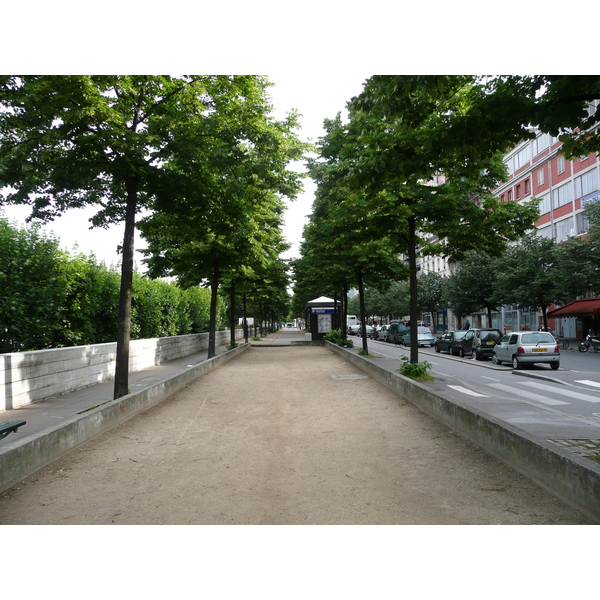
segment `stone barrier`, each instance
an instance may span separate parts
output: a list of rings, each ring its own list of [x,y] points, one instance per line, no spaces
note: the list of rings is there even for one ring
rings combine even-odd
[[[116,342],[110,343],[16,353],[0,354],[0,411],[13,409],[51,397],[103,382],[114,377],[116,358]],[[208,349],[208,333],[160,338],[134,340],[130,342],[129,372],[136,372],[164,362]],[[228,343],[230,338],[229,330],[217,332],[216,346]],[[236,340],[243,339],[243,330],[236,330]]]

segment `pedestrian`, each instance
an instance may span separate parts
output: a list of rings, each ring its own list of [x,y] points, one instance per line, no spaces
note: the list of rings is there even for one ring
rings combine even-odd
[[[470,321],[467,319],[464,325],[464,327],[466,330],[470,329]]]

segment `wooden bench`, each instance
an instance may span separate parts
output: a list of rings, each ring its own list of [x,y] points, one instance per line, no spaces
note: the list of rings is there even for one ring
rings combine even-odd
[[[16,432],[19,427],[26,424],[26,420],[18,420],[14,421],[0,421],[0,440],[2,439],[12,432]]]

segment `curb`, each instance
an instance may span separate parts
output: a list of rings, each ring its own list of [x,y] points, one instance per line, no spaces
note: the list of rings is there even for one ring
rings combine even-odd
[[[460,403],[448,400],[432,391],[422,384],[396,373],[387,371],[364,358],[330,342],[326,342],[326,346],[431,416],[442,422],[467,439],[529,478],[566,503],[600,523],[600,466],[591,461],[569,453],[545,440],[535,438],[527,433]]]
[[[90,439],[110,429],[143,411],[159,403],[178,391],[194,380],[210,371],[218,365],[226,362],[249,347],[249,344],[245,344],[197,364],[185,371],[143,389],[103,404],[71,419],[57,426],[40,432],[23,441],[18,441],[4,445],[0,454],[0,492],[8,489]]]

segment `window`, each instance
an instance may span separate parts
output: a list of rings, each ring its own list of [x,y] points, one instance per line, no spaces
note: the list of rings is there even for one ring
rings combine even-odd
[[[516,198],[517,200],[521,198],[521,185],[517,185],[516,188]]]
[[[531,194],[530,185],[530,181],[528,178],[524,183],[524,190],[525,196],[529,196]]]
[[[573,190],[572,186],[568,183],[552,191],[553,205],[555,209],[566,204],[573,201]]]
[[[575,179],[575,197],[578,198],[585,196],[590,193],[598,190],[598,173],[597,169],[593,169],[580,176]]]
[[[565,172],[565,160],[563,156],[559,156],[557,159],[557,170],[558,174],[561,174]]]
[[[516,170],[518,169],[530,161],[530,147],[528,143],[524,148],[514,155],[514,169]]]
[[[537,176],[538,186],[542,186],[544,183],[545,179],[544,175],[544,171],[545,170],[541,169],[537,172]]]
[[[546,194],[539,196],[541,201],[538,206],[541,215],[545,214],[550,212],[551,208],[551,198],[550,193],[546,193]]]
[[[535,157],[549,147],[550,143],[550,138],[549,134],[545,133],[539,136],[534,140],[533,145],[533,151]]]
[[[575,232],[573,226],[573,216],[563,220],[555,223],[555,239],[557,243],[565,240],[569,237],[575,235]]]
[[[512,190],[509,190],[508,193],[508,201],[512,201]]]
[[[501,200],[501,202],[505,202],[505,196],[503,193],[500,198]]]
[[[539,229],[538,228],[537,235],[544,238],[552,238],[552,225],[550,225]]]
[[[589,222],[584,217],[583,213],[578,213],[576,216],[576,230],[577,236],[588,232],[589,228]]]

